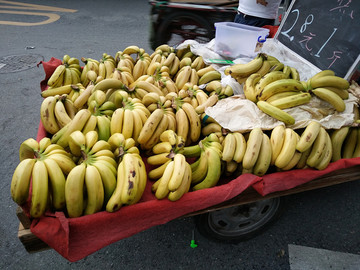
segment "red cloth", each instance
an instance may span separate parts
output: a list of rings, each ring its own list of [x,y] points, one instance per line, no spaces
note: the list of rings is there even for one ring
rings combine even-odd
[[[41,218],[32,220],[31,232],[54,249],[65,258],[72,262],[78,261],[108,245],[157,225],[164,224],[172,220],[193,212],[224,202],[238,195],[252,185],[262,196],[273,192],[285,190],[301,185],[323,175],[339,169],[360,165],[360,158],[340,160],[330,164],[328,168],[322,171],[318,171],[313,169],[295,170],[273,173],[260,177],[250,174],[241,175],[235,179],[222,179],[217,187],[187,193],[180,200],[173,202],[166,199],[162,200],[157,200],[151,191],[152,182],[148,181],[143,197],[139,203],[129,206],[123,206],[118,212],[110,213],[104,211],[91,215],[74,218],[66,218],[63,212],[52,213],[48,212]],[[40,122],[37,139],[39,140],[47,134]],[[44,69],[54,66],[48,63],[43,63]],[[28,213],[28,205],[22,208]]]

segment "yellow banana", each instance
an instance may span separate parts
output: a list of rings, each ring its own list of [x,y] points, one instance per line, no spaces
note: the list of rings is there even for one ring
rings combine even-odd
[[[300,137],[300,139],[296,146],[296,148],[298,151],[303,152],[305,152],[309,147],[310,149],[316,138],[319,133],[321,126],[319,122],[315,121],[311,121],[302,133]]]
[[[182,181],[180,185],[176,190],[172,191],[170,191],[168,195],[168,199],[171,201],[176,201],[180,199],[183,195],[189,191],[191,183],[191,169],[189,164],[187,162],[185,165],[185,170]]]
[[[146,143],[150,138],[153,134],[156,128],[160,122],[163,118],[164,114],[164,112],[161,108],[157,109],[153,112],[151,114],[145,123],[139,135],[138,140],[139,143],[142,144]]]
[[[260,148],[258,157],[255,164],[253,168],[253,173],[258,176],[263,176],[267,172],[269,168],[271,163],[272,153],[272,148],[271,144],[270,139],[266,134],[263,134],[261,146]]]
[[[169,182],[172,177],[174,169],[174,161],[170,161],[166,167],[162,176],[159,180],[156,181],[158,182],[157,187],[155,193],[155,197],[158,199],[163,199],[168,196],[169,192],[168,186]]]
[[[62,83],[62,76],[63,76],[66,69],[65,65],[62,64],[57,67],[56,68],[48,80],[47,83],[48,86],[52,86],[56,84],[60,79]]]
[[[272,151],[271,149],[272,156],[271,161],[271,165],[275,165],[275,161],[279,154],[282,148],[284,141],[285,131],[285,127],[282,125],[277,125],[271,132],[270,138],[271,146]]]
[[[234,148],[235,146],[235,151],[233,156],[233,160],[238,163],[242,162],[243,158],[245,154],[246,148],[246,143],[247,145],[245,138],[242,133],[237,132],[233,132],[233,134],[235,138],[235,143]]]
[[[245,96],[247,99],[253,102],[257,102],[257,93],[255,87],[255,86],[259,81],[261,79],[261,75],[258,73],[252,73],[246,80],[243,89]]]
[[[49,191],[48,180],[48,172],[46,166],[42,160],[37,160],[33,167],[32,172],[32,187],[31,185],[32,190],[31,201],[30,212],[30,216],[34,218],[38,218],[42,216],[45,212],[48,205],[48,200],[49,196],[48,191]]]
[[[196,142],[199,138],[201,134],[201,124],[199,115],[196,112],[194,108],[192,105],[188,103],[184,103],[182,106],[182,108],[185,112],[189,120],[189,135],[192,142]]]
[[[29,138],[24,141],[21,144],[19,148],[19,160],[21,161],[25,159],[33,159],[35,156],[35,152],[39,151],[40,145],[39,147],[39,142],[32,138]]]
[[[322,76],[310,79],[310,87],[313,89],[327,87],[334,87],[342,89],[348,89],[350,85],[348,81],[345,79],[341,77],[335,76],[329,75],[331,76]]]
[[[295,119],[289,114],[281,109],[278,108],[265,101],[258,101],[257,104],[258,108],[263,112],[276,119],[283,122],[287,125],[292,125],[295,123]]]
[[[85,183],[87,196],[87,200],[86,205],[84,211],[84,215],[94,214],[95,213],[100,211],[103,205],[104,199],[104,190],[101,176],[98,170],[95,166],[91,165],[87,165],[86,167],[85,174]]]
[[[40,108],[40,118],[45,130],[51,134],[54,134],[60,130],[60,128],[56,120],[55,115],[55,107],[57,102],[57,98],[54,96],[49,96],[43,100],[41,105]]]
[[[31,180],[32,172],[36,159],[31,158],[28,158],[21,160],[19,164],[16,167],[12,177],[11,186],[11,196],[14,202],[20,205],[24,204],[28,198],[29,194],[30,180]]]
[[[265,100],[269,98],[271,96],[277,93],[287,91],[293,91],[298,92],[303,91],[305,90],[303,85],[300,81],[293,79],[280,79],[273,82],[272,82],[265,86],[258,96],[259,100]]]
[[[225,137],[225,138],[223,142],[222,161],[230,162],[232,160],[233,160],[236,148],[236,139],[234,134],[232,133],[228,133]]]
[[[50,186],[52,206],[53,206],[55,210],[61,210],[65,208],[65,184],[66,180],[64,175],[59,165],[54,160],[50,158],[46,158],[45,160],[44,158],[44,163],[46,166],[48,174]]]
[[[256,72],[262,67],[264,59],[264,57],[262,54],[258,54],[255,58],[250,61],[250,62],[242,64],[243,63],[235,64],[225,69],[225,74],[228,75],[233,75],[245,77],[250,75],[251,74]]]
[[[219,71],[215,70],[213,71],[209,71],[205,73],[205,74],[200,77],[199,76],[198,85],[200,85],[205,84],[215,80],[221,80],[221,73]]]
[[[276,159],[274,164],[276,167],[281,169],[287,165],[295,153],[296,149],[297,139],[297,134],[291,129],[286,127],[285,132],[283,145],[279,154]]]
[[[334,107],[336,111],[341,112],[342,112],[345,110],[346,106],[344,100],[337,94],[332,91],[327,89],[328,88],[319,88],[321,87],[314,89],[311,92],[319,98],[329,103]]]
[[[81,164],[76,166],[69,174],[66,179],[65,188],[65,193],[66,207],[69,217],[79,217],[82,215],[84,207],[84,200],[83,195],[84,191],[85,175],[86,167],[85,162]]]
[[[347,135],[348,135],[350,128],[351,127],[345,126],[333,131],[331,135],[332,147],[333,149],[332,162],[336,161],[342,158],[342,154],[343,144]]]
[[[293,95],[275,100],[271,102],[267,101],[268,102],[272,105],[280,109],[285,109],[290,108],[308,103],[311,99],[311,97],[310,93],[298,93],[300,94]]]
[[[264,88],[269,84],[275,81],[282,79],[286,79],[286,75],[281,71],[272,71],[266,74],[262,77],[261,78],[255,86],[256,94],[259,95]]]
[[[333,149],[332,146],[331,138],[329,134],[327,132],[326,134],[326,147],[324,151],[324,154],[321,160],[315,167],[316,169],[321,170],[325,169],[329,164],[331,162]]]
[[[325,152],[327,140],[326,130],[322,127],[321,126],[319,133],[316,138],[313,144],[311,152],[307,160],[307,165],[314,168],[320,163],[322,159],[325,154]]]
[[[170,191],[174,191],[179,188],[180,185],[183,180],[183,178],[186,166],[186,160],[185,156],[179,153],[177,155],[176,153],[173,159],[174,163],[174,169],[171,177],[168,184],[168,188]]]
[[[243,168],[248,169],[252,168],[255,164],[258,157],[263,139],[263,131],[259,128],[253,128],[250,133],[247,141],[246,150],[243,159],[242,164]]]

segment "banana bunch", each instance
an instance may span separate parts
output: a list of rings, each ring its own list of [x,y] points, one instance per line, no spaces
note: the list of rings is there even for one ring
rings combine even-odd
[[[72,57],[68,56],[70,55],[64,55],[62,60],[62,64],[56,67],[56,68],[52,74],[49,78],[47,82],[48,87],[55,88],[62,86],[80,83],[81,69],[78,58]]]
[[[16,167],[12,177],[11,188],[11,196],[14,202],[21,206],[29,199],[29,191],[31,188],[30,205],[30,216],[34,218],[38,218],[42,216],[46,210],[62,210],[65,206],[65,177],[76,165],[68,153],[61,146],[51,143],[49,138],[45,137],[38,142],[31,138],[27,139],[20,145],[19,152],[20,163]]]
[[[201,85],[209,83],[213,81],[220,81],[221,79],[221,73],[219,71],[215,70],[211,70],[206,72],[203,74],[197,76],[199,76],[198,85]],[[197,71],[197,74],[199,74],[199,72],[203,69],[199,69],[201,70]]]
[[[99,62],[99,71],[98,75],[105,79],[109,78],[112,76],[117,65],[115,58],[113,56],[106,53],[103,53],[102,57]]]
[[[124,135],[125,139],[132,138],[138,143],[138,139],[141,131],[150,115],[149,111],[138,98],[133,98],[127,97],[122,96],[121,106],[116,109],[113,113],[111,117],[110,124],[110,134],[121,133]]]
[[[107,141],[99,140],[97,131],[91,131],[85,134],[80,131],[75,131],[70,134],[69,145],[70,152],[76,157],[78,157],[77,165],[69,173],[66,179],[65,189],[66,209],[69,217],[77,217],[92,214],[101,211],[112,195],[116,187],[116,178],[117,164],[110,145]]]
[[[177,97],[173,99],[173,107],[176,110],[175,115],[177,125],[176,126],[176,133],[184,139],[187,145],[198,142],[201,134],[201,124],[200,117],[193,106],[189,102],[185,102],[181,97]]]
[[[169,123],[169,118],[167,112],[162,108],[158,108],[154,110],[144,123],[137,140],[143,150],[150,150],[153,146],[159,142],[161,134],[168,129]]]
[[[165,169],[169,162],[173,160],[175,154],[180,153],[186,156],[183,150],[185,146],[185,142],[182,137],[177,135],[175,131],[168,129],[161,133],[159,142],[152,147],[151,152],[147,159],[147,163],[152,166],[156,166],[156,168],[151,169],[148,174],[148,177],[153,180],[158,180],[163,174]]]
[[[183,99],[183,101],[190,103],[195,109],[199,106],[206,103],[209,97],[207,93],[201,89],[200,89],[198,85],[193,85],[190,83],[185,83],[185,84],[182,89],[179,90],[178,95],[179,97]]]
[[[133,46],[126,47],[123,53],[131,54],[135,54],[137,55],[132,73],[134,80],[136,80],[142,76],[147,74],[147,70],[151,62],[150,54],[146,53],[144,49],[133,45]],[[135,47],[133,48],[131,50],[131,47]]]
[[[180,68],[176,74],[173,78],[174,81],[176,86],[178,89],[182,89],[185,84],[185,83],[189,83],[193,85],[198,85],[200,81],[199,82],[200,79],[197,73],[197,70],[193,68],[189,65],[186,65],[181,68]]]
[[[141,100],[142,100],[145,95],[149,93],[155,93],[161,96],[165,96],[164,92],[157,86],[153,83],[146,80],[143,80],[139,79],[130,85],[129,89],[129,93],[131,97],[135,97]]]
[[[131,56],[131,55],[123,53],[123,51],[118,51],[115,55],[116,67],[119,69],[126,68],[130,70],[132,75],[132,71],[134,67],[135,61]]]
[[[82,57],[81,60],[84,64],[83,68],[81,72],[80,81],[83,86],[86,87],[90,82],[95,81],[96,81],[97,77],[100,76],[99,69],[100,61],[97,60],[92,58],[88,58]],[[102,80],[103,79],[105,78],[101,76]]]
[[[230,175],[238,168],[238,164],[242,162],[245,152],[247,144],[246,145],[246,140],[243,134],[238,132],[230,132],[225,135],[223,140],[222,143],[222,157],[221,157],[224,162],[226,162],[226,171],[228,175]]]
[[[214,81],[212,81],[207,84],[206,83],[205,89],[209,94],[209,96],[216,95],[220,96],[219,97],[219,99],[221,99],[232,96],[234,94],[233,90],[231,86],[227,84],[224,86],[222,85],[220,81],[216,80]]]
[[[339,129],[331,131],[330,135],[332,146],[333,151],[331,161],[333,162],[343,158],[355,158],[360,156],[360,138],[359,127],[354,127],[344,126]]]
[[[177,57],[175,52],[170,52],[164,59],[163,55],[157,54],[153,59],[152,57],[152,62],[157,62],[161,64],[161,66],[163,66],[167,67],[168,71],[168,77],[172,77],[175,76],[179,69],[180,65],[180,59]],[[149,73],[153,74],[155,73],[151,73],[151,69]],[[159,61],[160,59],[160,63]]]
[[[51,134],[55,134],[57,132],[66,125],[74,118],[76,113],[77,113],[77,109],[74,105],[72,101],[68,99],[66,94],[61,95],[49,96],[44,99],[40,107],[40,119],[42,124],[47,132]]]
[[[193,61],[192,61],[190,66],[197,71],[198,71],[206,67],[207,65],[204,61],[203,57],[199,55],[197,55]]]
[[[113,72],[109,77],[110,78],[120,80],[125,86],[129,87],[135,81],[132,75],[132,70],[127,67],[116,67]]]
[[[199,144],[201,150],[198,158],[190,165],[192,173],[192,190],[198,190],[212,187],[216,185],[220,179],[222,172],[222,146],[219,142],[218,138],[215,134],[211,134],[200,141]]]
[[[155,197],[160,200],[167,197],[171,201],[175,201],[179,200],[182,196],[190,190],[192,176],[191,172],[191,168],[184,155],[180,153],[176,153],[170,162],[166,163],[166,166],[162,175],[157,181],[153,183],[152,187],[152,191],[155,193]]]
[[[343,112],[346,106],[344,100],[348,98],[349,94],[348,90],[350,86],[350,84],[346,79],[336,76],[332,70],[323,70],[315,75],[307,81],[308,88],[310,92],[320,99],[325,101],[329,103],[338,112]]]
[[[123,155],[127,153],[137,154],[141,154],[138,148],[136,147],[136,143],[134,139],[132,138],[128,138],[126,139],[122,133],[115,133],[110,136],[110,137],[108,141],[111,147],[111,149],[114,154],[115,159],[118,165],[122,159]]]
[[[117,169],[117,178],[116,185],[115,189],[106,205],[106,211],[110,212],[114,212],[120,209],[124,205],[131,205],[137,203],[141,198],[144,192],[146,186],[147,180],[147,175],[145,165],[140,155],[136,153],[132,153],[126,152],[122,157]]]
[[[77,112],[72,120],[58,131],[51,137],[51,141],[53,144],[57,144],[63,147],[63,148],[67,148],[69,144],[69,140],[70,136],[71,133],[78,130],[81,131],[85,130],[89,130],[91,112],[87,109],[82,109]]]

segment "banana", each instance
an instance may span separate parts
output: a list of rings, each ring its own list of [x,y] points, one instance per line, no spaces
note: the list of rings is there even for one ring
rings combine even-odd
[[[164,115],[164,112],[161,108],[157,109],[153,112],[151,114],[145,123],[139,135],[138,140],[139,143],[142,144],[146,143],[151,137],[153,134],[156,128],[162,119]]]
[[[360,132],[358,129],[357,131],[357,140],[355,148],[353,154],[353,158],[360,157]]]
[[[30,181],[31,179],[33,167],[37,160],[32,158],[27,158],[20,161],[20,162],[15,169],[15,170],[12,177],[11,186],[11,196],[14,202],[18,204],[18,205],[22,205],[27,201],[29,194]]]
[[[206,157],[207,161],[207,170],[205,178],[200,182],[191,188],[194,190],[200,190],[202,189],[214,187],[218,182],[220,178],[221,174],[221,156],[218,151],[211,147],[209,147],[204,150],[205,152]]]
[[[110,128],[110,132],[111,134],[122,133],[123,127],[124,116],[125,110],[124,108],[119,108],[115,110],[111,118]]]
[[[59,165],[54,160],[50,158],[45,158],[44,161],[48,174],[50,186],[52,206],[53,206],[55,210],[61,210],[65,208],[65,184],[66,180],[64,175]]]
[[[342,158],[342,152],[343,146],[345,139],[348,134],[350,130],[350,127],[346,126],[333,131],[331,135],[332,146],[333,150],[332,160],[330,161],[334,162]]]
[[[69,143],[69,147],[70,151],[74,156],[80,157],[85,149],[85,145],[86,141],[85,135],[80,131],[74,131],[74,132],[70,134],[68,145]]]
[[[97,117],[95,115],[91,115],[88,120],[85,124],[82,130],[83,133],[86,134],[90,132],[95,131],[97,126]]]
[[[312,146],[316,138],[319,133],[321,126],[319,122],[315,121],[311,121],[302,133],[300,137],[300,139],[296,146],[296,150],[301,151],[299,152],[304,152]]]
[[[63,128],[67,127],[65,132],[60,137],[56,142],[58,144],[64,148],[68,146],[69,137],[72,132],[78,130],[82,130],[86,123],[90,117],[91,113],[88,109],[82,109],[78,111],[78,112],[69,124]]]
[[[56,103],[55,105],[54,112],[55,117],[60,127],[64,127],[67,124],[72,120],[68,114],[65,107],[64,102],[62,98],[59,98]]]
[[[140,48],[138,46],[134,45],[129,45],[131,46],[127,46],[122,52],[123,55],[128,54],[128,55],[135,54],[139,54],[140,52]]]
[[[49,78],[47,82],[48,87],[49,86],[53,86],[57,84],[57,82],[61,81],[62,84],[62,76],[63,76],[66,69],[65,65],[62,64],[57,67],[56,68],[52,74]]]
[[[232,160],[233,160],[236,148],[236,139],[234,134],[232,133],[228,133],[225,137],[225,138],[223,142],[222,161],[230,162]]]
[[[86,205],[84,211],[84,215],[94,214],[95,213],[100,211],[103,205],[104,199],[104,190],[102,181],[101,176],[98,170],[95,166],[91,165],[87,165],[86,167],[85,174],[85,180],[86,192],[87,196]]]
[[[286,97],[281,98],[273,101],[266,101],[268,102],[272,105],[280,109],[285,109],[290,108],[308,103],[311,99],[311,97],[310,93],[298,93],[300,94],[293,95]]]
[[[281,169],[285,167],[289,162],[294,155],[296,150],[297,138],[297,134],[291,129],[286,127],[285,132],[283,145],[279,154],[276,159],[274,164],[276,167]]]
[[[201,124],[199,115],[196,112],[194,108],[191,104],[187,103],[183,103],[182,108],[185,112],[189,121],[189,136],[192,142],[196,142],[199,138],[201,134]]]
[[[253,73],[257,72],[262,66],[263,64],[264,59],[264,55],[260,54],[258,54],[255,58],[250,61],[250,62],[242,64],[243,63],[238,64],[235,64],[225,69],[225,75],[232,75],[246,77]]]
[[[311,79],[313,79],[325,76],[335,76],[335,72],[331,70],[323,70],[314,75]]]
[[[332,91],[327,89],[328,88],[319,88],[321,87],[314,89],[311,92],[319,98],[326,101],[334,107],[336,111],[341,112],[342,112],[345,110],[346,106],[344,100],[337,94]],[[320,77],[323,78],[325,77]]]
[[[33,159],[35,156],[35,151],[36,153],[39,149],[39,142],[32,138],[29,138],[27,139],[21,143],[19,150],[19,160],[21,161],[28,158]]]
[[[124,112],[123,122],[122,133],[124,135],[125,139],[130,138],[131,138],[133,134],[134,124],[133,114],[131,110],[127,109]]]
[[[176,134],[179,136],[183,137],[186,142],[189,133],[190,125],[189,120],[185,112],[182,108],[181,108],[177,110],[175,115],[176,119],[176,124],[177,122],[176,129]],[[180,123],[182,124],[179,124]]]
[[[170,159],[161,165],[149,171],[148,175],[149,179],[156,180],[160,179],[163,175],[167,166],[172,160]]]
[[[126,87],[120,80],[108,78],[106,78],[104,79],[95,85],[92,91],[93,92],[95,92],[97,90],[107,91],[109,89],[126,89]]]
[[[286,75],[281,71],[272,71],[266,74],[262,77],[261,78],[255,86],[256,94],[257,95],[259,95],[266,86],[271,83],[281,79],[287,79]]]
[[[141,144],[142,149],[148,150],[152,149],[153,146],[160,141],[160,136],[166,129],[167,131],[168,123],[168,119],[164,114],[158,125],[151,136],[146,142]]]
[[[245,169],[248,169],[252,168],[255,164],[258,157],[262,142],[263,138],[263,131],[259,128],[253,128],[250,133],[247,142],[246,150],[243,158],[242,165]]]
[[[75,115],[78,111],[78,110],[74,105],[74,104],[71,99],[65,98],[64,103],[65,108],[67,113],[72,120],[75,116]]]
[[[182,68],[184,69],[179,70],[179,71],[176,76],[175,83],[175,84],[178,89],[182,89],[186,82],[187,83],[189,81],[191,74],[191,70],[192,70],[190,66],[186,66]],[[200,84],[200,79],[199,82]]]
[[[133,155],[134,154],[125,154],[123,158],[122,162],[124,162],[124,183],[122,188],[121,199],[122,204],[131,204],[135,198],[138,191],[139,177],[137,170],[136,171],[137,162]]]
[[[302,153],[298,151],[295,151],[295,152],[293,156],[289,161],[287,165],[285,167],[281,168],[281,171],[287,171],[293,169],[297,164],[300,160],[302,156]]]
[[[44,152],[51,144],[51,139],[48,137],[44,137],[41,139],[40,140],[38,144],[39,145],[39,149],[38,153],[40,153],[40,154]]]
[[[197,184],[201,182],[206,176],[208,168],[208,161],[207,157],[208,153],[209,152],[201,151],[200,156],[197,161],[196,164],[197,164],[195,168],[195,166],[192,166],[192,184]]]
[[[183,180],[185,169],[186,171],[186,164],[187,164],[185,156],[179,153],[176,153],[173,159],[174,163],[174,169],[171,178],[169,179],[168,186],[169,191],[174,191],[179,188]]]
[[[271,144],[270,139],[266,134],[263,134],[262,139],[262,141],[257,160],[253,168],[253,173],[258,176],[263,176],[268,170],[271,164],[272,154],[272,148]]]
[[[327,140],[326,130],[322,127],[321,126],[319,133],[314,142],[312,148],[311,152],[306,162],[307,165],[314,168],[320,163],[322,159],[325,154],[325,152]]]
[[[37,160],[33,167],[32,172],[32,182],[31,186],[32,192],[31,197],[30,216],[34,218],[38,218],[42,216],[45,212],[48,205],[48,199],[49,195],[48,193],[49,189],[48,182],[48,172],[46,166],[42,160]]]
[[[53,87],[49,87],[41,92],[41,96],[44,98],[46,98],[50,96],[54,96],[59,95],[68,94],[73,90],[72,85],[65,85],[63,86],[62,86],[54,88]]]
[[[65,188],[65,196],[67,213],[70,218],[75,217],[79,217],[82,215],[84,207],[84,198],[83,194],[84,190],[85,178],[86,167],[85,163],[81,163],[81,164],[76,166],[69,174],[66,179]]]
[[[243,89],[245,96],[247,99],[253,102],[257,102],[257,93],[255,87],[256,84],[260,81],[261,77],[262,76],[258,73],[252,73],[246,80]]]
[[[68,175],[70,172],[76,165],[72,158],[67,155],[59,153],[57,153],[51,154],[51,152],[49,156],[48,154],[48,158],[50,158],[57,162],[64,174]]]
[[[168,186],[169,182],[172,177],[175,168],[174,164],[174,161],[170,161],[166,167],[163,174],[161,178],[155,182],[157,187],[155,193],[155,197],[160,200],[163,199],[168,196],[169,192]]]
[[[202,85],[210,82],[216,80],[221,80],[221,73],[219,71],[215,70],[211,71],[209,71],[205,73],[205,74],[200,77],[199,76],[198,85]]]
[[[157,154],[152,155],[147,158],[147,162],[149,165],[158,166],[163,164],[172,159],[173,155],[174,154],[166,153],[167,152],[163,153]]]
[[[88,86],[86,88],[79,96],[74,102],[74,106],[78,109],[84,108],[83,107],[87,102],[89,98],[92,93],[92,91],[94,88],[95,87],[94,84],[88,84]]]
[[[279,154],[282,148],[284,141],[285,131],[285,127],[282,125],[277,125],[271,132],[270,138],[271,146],[271,150],[272,156],[271,161],[271,165],[275,165],[275,161]]]
[[[235,138],[235,146],[234,144],[235,149],[233,157],[233,160],[238,163],[241,163],[245,154],[246,148],[246,142],[245,138],[242,133],[237,132],[233,132],[233,134]]]
[[[208,66],[203,68],[202,68],[197,71],[197,75],[200,77],[201,77],[206,73],[210,71],[215,71],[215,68],[211,65]]]
[[[271,96],[267,99],[265,100],[270,103],[271,103],[278,100],[279,99],[286,98],[284,97],[289,97],[294,95],[298,95],[299,94],[298,92],[290,91],[284,91],[286,92],[281,92],[273,95]]]
[[[214,106],[218,101],[219,100],[219,96],[216,94],[213,95],[207,98],[207,100],[200,105],[198,105],[195,109],[196,113],[201,114],[205,112],[206,108]]]
[[[338,95],[344,100],[349,98],[349,91],[346,89],[341,89],[334,87],[324,87],[327,89],[337,94]]]
[[[306,162],[312,150],[311,146],[310,148],[309,148],[303,152],[302,153],[302,154],[297,164],[296,163],[296,168],[298,169],[302,169],[307,167],[307,166]]]
[[[289,114],[281,109],[278,108],[265,101],[258,101],[257,104],[258,108],[263,112],[276,119],[283,122],[287,125],[292,125],[295,123],[295,119]]]
[[[325,153],[322,158],[320,162],[319,162],[315,168],[319,170],[323,170],[324,169],[328,166],[331,161],[332,157],[332,151],[333,151],[331,139],[330,135],[327,132],[326,134],[326,140],[327,138],[326,144]]]
[[[350,85],[348,81],[345,79],[337,76],[331,75],[329,76],[322,76],[314,78],[310,78],[310,87],[313,89],[327,87],[334,87],[342,89],[348,89]]]
[[[168,199],[171,201],[176,201],[180,199],[183,195],[189,191],[191,184],[191,169],[189,164],[187,162],[185,165],[185,170],[182,181],[179,187],[174,191],[170,191],[168,195]]]
[[[297,69],[293,67],[290,67],[290,76],[288,76],[292,79],[294,79],[300,81],[300,75]]]
[[[263,89],[258,96],[259,100],[265,100],[269,98],[271,96],[277,93],[287,91],[294,91],[296,92],[305,91],[303,84],[299,81],[294,79],[280,79],[266,85]]]
[[[262,77],[269,72],[270,72],[271,66],[271,65],[270,61],[266,60],[264,60],[262,65],[260,69],[255,72],[259,74],[260,74],[261,78]]]
[[[177,144],[178,138],[178,136],[175,131],[171,130],[165,130],[160,136],[160,141],[164,142],[168,142],[169,143],[171,147],[173,147]]]
[[[54,96],[49,96],[42,101],[40,108],[40,115],[41,121],[46,131],[51,134],[54,134],[60,130],[60,128],[56,120],[55,115],[55,107],[57,102],[57,98]]]

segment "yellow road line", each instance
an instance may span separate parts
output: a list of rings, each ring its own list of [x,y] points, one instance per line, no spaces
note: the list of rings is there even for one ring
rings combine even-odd
[[[48,19],[40,22],[30,23],[31,22],[26,22],[6,21],[0,21],[0,24],[14,25],[19,26],[33,26],[46,24],[51,23],[57,21],[60,17],[61,16],[57,14],[47,13],[35,12],[15,11],[6,11],[0,10],[0,13],[18,14],[22,15],[26,15],[43,16],[48,17]]]
[[[53,13],[36,12],[20,11],[14,11],[17,10],[37,10],[41,11],[64,12],[69,12],[73,13],[78,11],[77,10],[40,5],[26,3],[9,1],[0,0],[0,4],[6,4],[4,5],[0,5],[0,13],[7,14],[29,15],[30,16],[41,16],[46,17],[49,19],[38,22],[31,22],[9,21],[0,21],[0,24],[20,26],[33,26],[47,24],[57,21],[60,17],[60,15]],[[8,9],[14,9],[12,10],[6,10]]]

